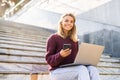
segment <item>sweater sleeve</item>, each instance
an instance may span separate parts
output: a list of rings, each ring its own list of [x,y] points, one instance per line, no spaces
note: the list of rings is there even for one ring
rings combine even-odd
[[[47,43],[47,47],[46,51],[47,49],[46,53],[47,52],[45,57],[47,62],[50,66],[54,67],[58,66],[63,59],[63,58],[60,54],[60,52],[56,53],[56,47],[57,41],[56,43],[55,36],[53,35],[48,39]]]

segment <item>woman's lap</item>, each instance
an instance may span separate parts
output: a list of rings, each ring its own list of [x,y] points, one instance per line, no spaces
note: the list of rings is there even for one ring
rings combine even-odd
[[[86,76],[83,76],[84,77],[90,77],[86,75],[90,75],[89,74],[89,73],[87,69],[88,68],[82,65],[78,66],[75,66],[69,67],[59,68],[50,72],[51,80],[78,80],[78,76],[81,74],[82,75],[82,74]],[[86,74],[84,74],[84,73],[85,73]]]

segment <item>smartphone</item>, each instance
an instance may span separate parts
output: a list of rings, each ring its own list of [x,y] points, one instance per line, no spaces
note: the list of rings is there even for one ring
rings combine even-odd
[[[68,48],[71,49],[71,44],[64,44],[63,46],[63,50],[68,49]]]

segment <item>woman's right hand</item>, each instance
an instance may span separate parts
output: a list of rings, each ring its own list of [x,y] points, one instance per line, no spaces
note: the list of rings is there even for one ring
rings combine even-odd
[[[68,48],[68,49],[63,50],[63,48],[60,52],[60,54],[62,57],[66,57],[71,54],[71,49]]]

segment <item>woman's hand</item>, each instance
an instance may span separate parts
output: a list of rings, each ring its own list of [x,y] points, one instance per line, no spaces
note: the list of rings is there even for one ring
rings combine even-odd
[[[68,48],[68,49],[63,50],[63,48],[60,52],[60,54],[62,57],[66,57],[71,54],[71,49]]]

